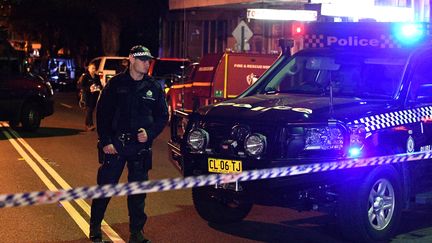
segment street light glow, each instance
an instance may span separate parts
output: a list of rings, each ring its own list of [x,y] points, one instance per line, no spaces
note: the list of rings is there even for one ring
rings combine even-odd
[[[250,19],[273,20],[285,20],[308,21],[316,21],[317,19],[317,13],[316,11],[308,10],[288,10],[268,9],[247,9],[247,18]]]

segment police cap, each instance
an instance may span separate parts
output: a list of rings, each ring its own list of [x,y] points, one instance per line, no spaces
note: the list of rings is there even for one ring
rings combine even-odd
[[[132,47],[130,51],[130,55],[141,60],[148,60],[154,58],[151,54],[150,50],[147,48],[141,45],[137,45],[137,46]]]

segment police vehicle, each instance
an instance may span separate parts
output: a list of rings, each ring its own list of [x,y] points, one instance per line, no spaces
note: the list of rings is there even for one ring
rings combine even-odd
[[[237,98],[201,108],[196,112],[188,116],[177,113],[177,119],[173,119],[170,147],[185,176],[219,173],[236,173],[248,170],[318,163],[350,159],[418,152],[431,150],[432,140],[432,46],[428,40],[429,30],[427,24],[377,23],[364,23],[316,23],[305,26],[302,49],[291,56],[287,47],[284,53],[258,81]],[[336,215],[343,235],[354,241],[370,242],[388,239],[395,234],[401,217],[401,211],[413,204],[416,195],[432,190],[432,167],[428,159],[414,162],[367,166],[361,168],[327,171],[323,168],[316,168],[314,173],[270,179],[193,188],[193,201],[198,214],[208,222],[223,223],[239,221],[246,217],[254,203],[265,202],[302,209],[323,209]],[[182,119],[188,119],[185,134],[178,134],[176,122]]]

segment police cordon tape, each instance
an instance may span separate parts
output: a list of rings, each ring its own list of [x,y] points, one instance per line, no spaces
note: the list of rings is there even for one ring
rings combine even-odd
[[[118,196],[157,192],[174,190],[206,186],[217,184],[231,183],[237,181],[249,181],[281,177],[293,176],[314,173],[366,167],[408,162],[423,160],[432,158],[432,151],[421,152],[355,159],[322,163],[315,163],[265,169],[246,171],[236,174],[215,174],[167,179],[148,181],[113,184],[108,184],[100,186],[80,187],[74,188],[67,190],[30,192],[26,193],[8,194],[0,195],[0,208],[36,205],[54,203],[60,201],[69,201],[79,199],[91,199]]]

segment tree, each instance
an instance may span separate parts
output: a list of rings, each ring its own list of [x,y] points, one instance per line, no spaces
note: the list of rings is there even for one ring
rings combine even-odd
[[[13,9],[10,19],[11,30],[22,35],[24,39],[32,41],[40,41],[44,49],[52,56],[57,55],[57,51],[62,48],[70,51],[71,55],[86,59],[99,55],[118,55],[120,51],[124,56],[132,44],[145,44],[155,53],[159,46],[158,33],[159,17],[161,12],[166,10],[168,6],[168,0],[130,0],[126,1],[116,0],[13,0]]]
[[[80,51],[87,49],[82,46],[100,46],[99,24],[96,16],[92,15],[93,8],[84,8],[84,1],[80,0],[73,1],[71,0],[63,0],[59,1],[51,0],[22,0],[20,1],[15,1],[10,19],[10,30],[16,35],[21,36],[22,40],[41,42],[42,46],[42,55],[57,56],[58,51],[62,48],[66,50],[65,54],[71,53],[72,57],[79,57],[84,54]],[[94,54],[98,54],[99,50],[95,50]]]

